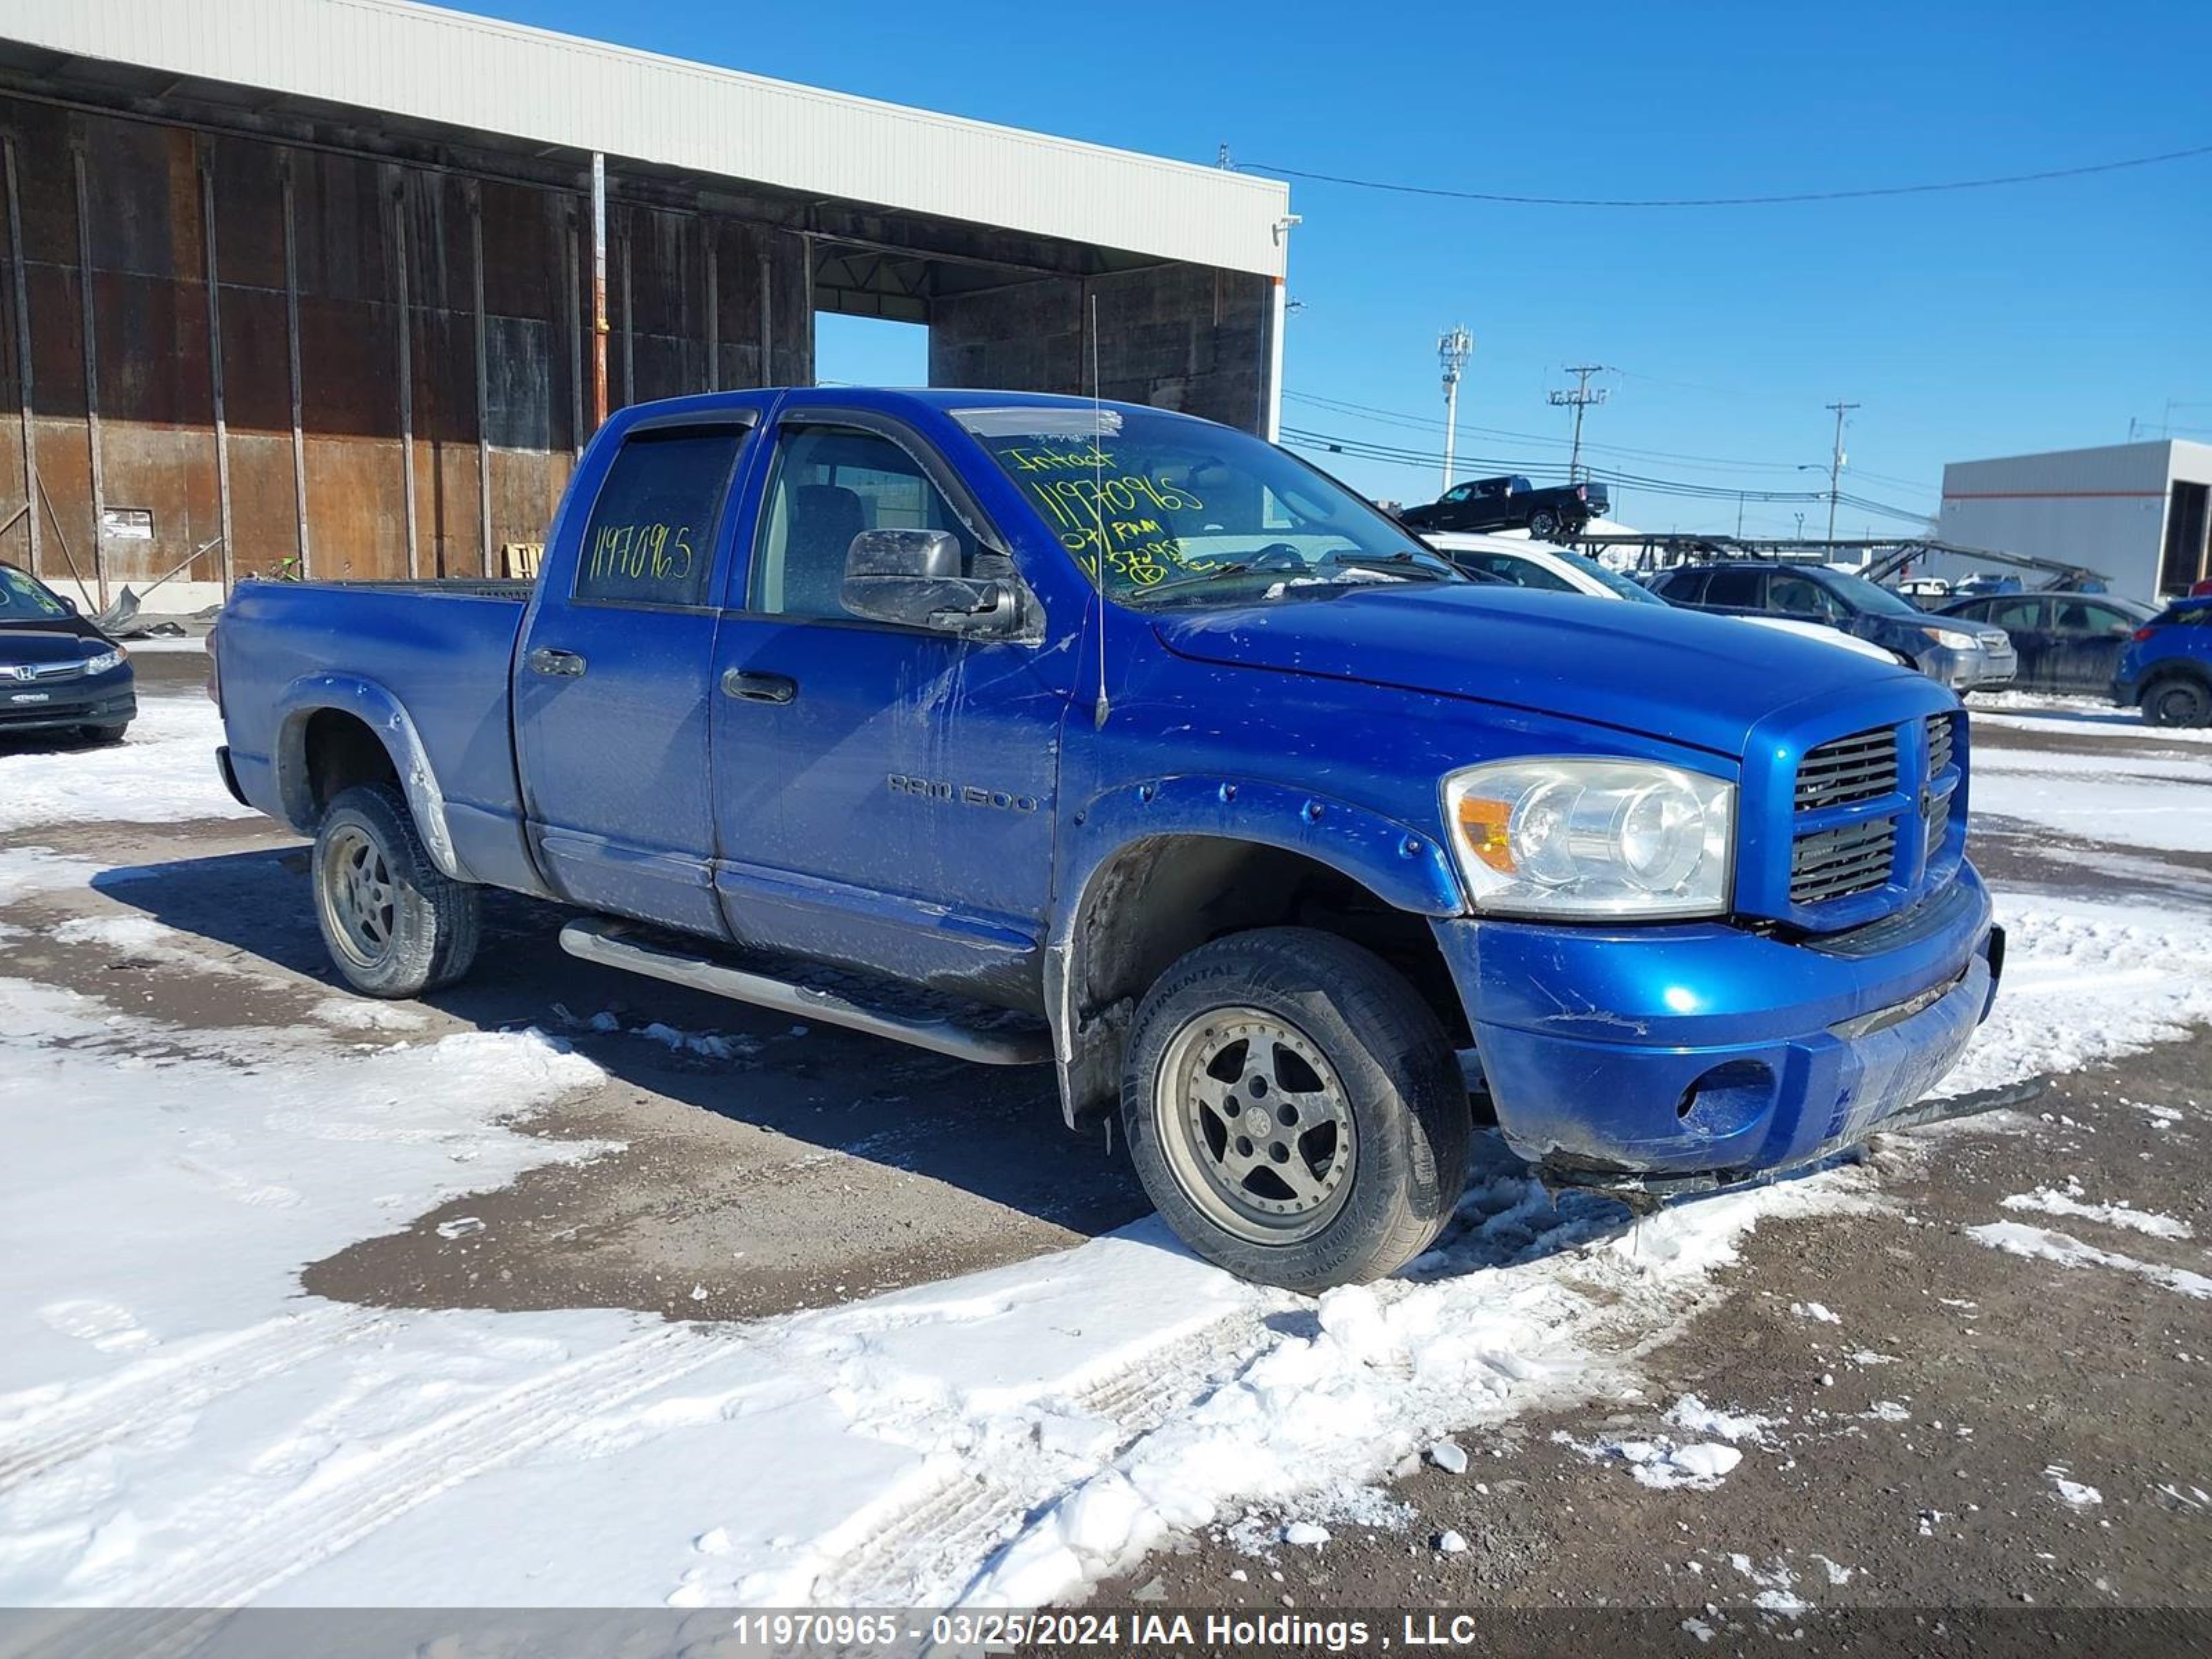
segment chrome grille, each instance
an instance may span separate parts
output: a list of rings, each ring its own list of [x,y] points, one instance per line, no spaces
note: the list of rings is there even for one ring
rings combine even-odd
[[[84,665],[82,659],[0,667],[0,680],[12,679],[19,683],[73,677],[82,672]]]
[[[1947,714],[1928,717],[1926,726],[1929,757],[1929,769],[1931,776],[1939,775],[1949,768],[1953,760],[1954,736],[1953,717]]]
[[[1886,727],[1840,737],[1809,749],[1800,763],[1796,780],[1795,810],[1800,812],[1872,799],[1895,793],[1898,778],[1896,733],[1893,728]]]
[[[1886,817],[1856,823],[1802,836],[1794,842],[1791,857],[1790,899],[1796,904],[1815,903],[1878,888],[1887,881],[1893,860],[1896,836],[1896,820]]]

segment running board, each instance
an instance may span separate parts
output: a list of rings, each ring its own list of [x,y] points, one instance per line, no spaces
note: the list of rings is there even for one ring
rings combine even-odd
[[[1010,1066],[1048,1063],[1053,1057],[1048,1032],[979,1030],[941,1018],[914,1017],[866,1006],[825,991],[741,969],[636,938],[627,924],[612,921],[578,920],[565,925],[559,937],[562,950],[577,957],[720,996],[864,1032],[972,1062]]]

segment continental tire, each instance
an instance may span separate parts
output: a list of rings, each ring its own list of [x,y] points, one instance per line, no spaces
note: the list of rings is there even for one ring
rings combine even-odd
[[[1307,1292],[1385,1277],[1428,1246],[1451,1213],[1465,1185],[1471,1110],[1455,1055],[1436,1018],[1402,977],[1369,951],[1320,931],[1284,927],[1236,934],[1196,949],[1168,968],[1143,1000],[1135,1017],[1123,1073],[1121,1110],[1132,1160],[1163,1218],[1200,1255],[1243,1279]]]
[[[475,887],[447,878],[429,858],[399,790],[389,783],[356,785],[339,793],[325,814],[316,838],[312,867],[316,914],[326,947],[339,973],[359,992],[384,999],[409,999],[462,978],[472,963],[479,936],[478,895]]]

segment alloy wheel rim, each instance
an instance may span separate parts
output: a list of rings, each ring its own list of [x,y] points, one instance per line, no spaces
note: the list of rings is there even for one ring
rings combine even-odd
[[[1213,1010],[1188,1021],[1168,1046],[1153,1091],[1157,1132],[1181,1190],[1212,1221],[1240,1238],[1262,1244],[1290,1244],[1311,1237],[1333,1221],[1348,1196],[1356,1156],[1356,1134],[1347,1093],[1332,1066],[1304,1032],[1277,1015],[1249,1006]]]
[[[371,969],[383,963],[393,946],[398,893],[382,848],[365,832],[349,825],[331,836],[325,849],[319,889],[336,942],[355,964]]]

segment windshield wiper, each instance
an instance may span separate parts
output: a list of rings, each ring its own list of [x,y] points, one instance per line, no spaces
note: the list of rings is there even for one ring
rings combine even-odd
[[[1133,591],[1124,602],[1135,603],[1180,589],[1207,583],[1218,578],[1247,573],[1254,568],[1249,561],[1231,561],[1222,564]]]
[[[1358,550],[1330,553],[1322,562],[1326,564],[1358,568],[1385,567],[1439,581],[1463,580],[1463,574],[1437,554],[1418,554],[1409,550],[1391,553],[1372,553]]]

